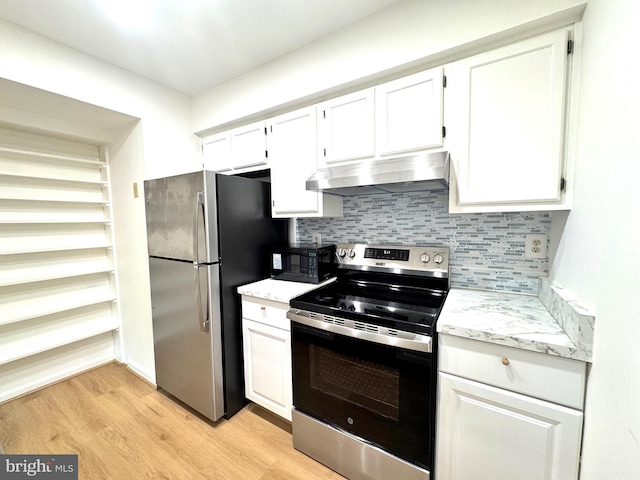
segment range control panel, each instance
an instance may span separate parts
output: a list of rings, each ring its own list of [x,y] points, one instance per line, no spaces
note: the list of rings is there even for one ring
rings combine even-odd
[[[354,268],[384,270],[388,270],[392,273],[399,273],[403,270],[408,270],[412,273],[421,272],[435,276],[448,276],[449,268],[449,247],[417,246],[393,246],[358,244],[338,244],[336,251],[338,264],[343,268]]]

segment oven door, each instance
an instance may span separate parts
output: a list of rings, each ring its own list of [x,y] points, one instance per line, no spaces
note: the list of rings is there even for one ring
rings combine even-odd
[[[427,469],[431,467],[434,432],[434,373],[433,354],[401,348],[319,329],[292,321],[293,379],[294,390],[293,402],[296,409],[332,426],[352,434],[398,457]]]

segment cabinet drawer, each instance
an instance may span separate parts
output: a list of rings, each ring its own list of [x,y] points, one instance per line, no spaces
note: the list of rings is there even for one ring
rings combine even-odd
[[[582,410],[584,399],[586,376],[586,363],[580,361],[474,340],[448,335],[439,335],[439,371],[448,373],[498,387]]]
[[[290,332],[290,321],[286,316],[289,306],[288,304],[262,299],[252,297],[242,296],[242,316],[244,318],[285,330]]]

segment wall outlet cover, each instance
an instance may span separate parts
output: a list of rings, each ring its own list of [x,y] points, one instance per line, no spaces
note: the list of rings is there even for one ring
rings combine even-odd
[[[527,234],[525,240],[525,258],[538,258],[542,259],[547,258],[547,234]]]

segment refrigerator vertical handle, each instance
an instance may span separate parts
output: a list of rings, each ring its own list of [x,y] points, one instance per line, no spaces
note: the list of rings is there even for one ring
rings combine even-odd
[[[200,216],[202,216],[202,233],[205,234],[206,230],[204,204],[204,192],[198,192],[197,194],[194,217],[193,230],[193,260],[195,271],[195,282],[196,300],[198,311],[198,319],[200,331],[204,333],[209,331],[209,279],[207,273],[206,282],[206,304],[203,303],[201,288],[201,270],[199,253],[200,223]]]
[[[200,214],[202,214],[202,225],[203,229],[202,231],[204,236],[206,229],[205,221],[204,202],[204,192],[198,192],[197,195],[194,215],[193,226],[193,261],[196,265],[200,263],[199,252],[199,243],[200,233],[199,229],[200,223]]]
[[[209,282],[208,271],[206,277],[206,304],[203,304],[201,289],[201,269],[206,269],[206,267],[202,267],[194,263],[195,275],[195,282],[196,302],[198,310],[198,319],[200,331],[204,333],[208,332],[210,323],[209,314],[209,306],[210,302],[209,293]]]

